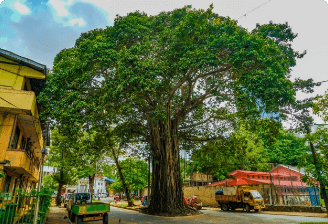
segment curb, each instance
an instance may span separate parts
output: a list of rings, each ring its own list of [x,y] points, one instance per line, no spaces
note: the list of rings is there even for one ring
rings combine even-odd
[[[125,209],[135,211],[139,211],[140,209],[140,207],[135,208],[131,207],[123,207],[115,205],[110,205],[113,207]]]

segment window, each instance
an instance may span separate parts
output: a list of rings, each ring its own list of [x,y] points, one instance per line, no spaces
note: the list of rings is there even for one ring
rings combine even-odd
[[[20,130],[18,126],[16,126],[16,128],[14,136],[11,147],[11,149],[16,149],[17,147],[20,134]]]
[[[11,181],[11,176],[7,175],[5,181],[5,183],[4,192],[8,193],[9,191],[9,189]]]
[[[20,149],[25,149],[26,145],[26,140],[24,136],[22,136],[21,144],[20,145]]]
[[[251,176],[247,175],[247,179],[248,178]]]

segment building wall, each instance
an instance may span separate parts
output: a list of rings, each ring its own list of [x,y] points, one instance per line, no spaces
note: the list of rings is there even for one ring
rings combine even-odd
[[[0,164],[0,173],[4,173],[6,177],[0,178],[0,192],[5,191],[9,193],[14,193],[18,187],[28,191],[35,187],[39,177],[39,166],[41,162],[41,149],[43,146],[42,129],[39,120],[39,115],[35,93],[31,90],[30,78],[39,79],[45,79],[45,74],[28,67],[9,64],[0,63],[0,127],[0,161],[8,163],[6,164]],[[5,58],[0,55],[0,61],[15,62]],[[29,138],[31,145],[27,148],[26,143]]]

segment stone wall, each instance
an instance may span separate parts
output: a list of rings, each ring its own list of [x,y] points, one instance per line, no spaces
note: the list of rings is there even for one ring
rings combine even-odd
[[[193,187],[185,187],[183,188],[184,196],[185,198],[189,198],[193,196],[196,196],[199,202],[201,202],[203,206],[211,206],[216,207],[219,205],[218,204],[215,199],[215,193],[218,189],[222,189],[223,186],[198,186]]]

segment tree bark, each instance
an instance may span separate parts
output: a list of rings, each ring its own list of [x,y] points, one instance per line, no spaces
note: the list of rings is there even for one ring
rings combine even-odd
[[[89,175],[88,179],[89,177],[89,189],[92,199],[94,195],[94,184],[95,174],[91,175]]]
[[[148,211],[147,213],[163,215],[177,215],[191,213],[195,213],[196,211],[187,205],[184,200],[180,170],[179,151],[178,128],[178,122],[173,122],[170,120],[167,122],[163,122],[162,124],[158,124],[156,128],[152,128],[150,133],[151,139],[151,149],[153,153],[153,160],[152,185]]]
[[[129,190],[126,185],[124,177],[120,166],[118,161],[118,157],[116,155],[115,151],[113,147],[111,147],[114,160],[117,167],[120,178],[122,182],[123,187],[128,203],[128,207],[132,207],[133,205],[133,203],[131,201]]]
[[[56,205],[59,206],[61,205],[61,193],[63,185],[63,171],[62,169],[64,168],[61,168],[60,171],[60,181],[58,183],[58,187],[56,199]]]

